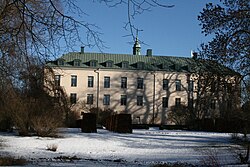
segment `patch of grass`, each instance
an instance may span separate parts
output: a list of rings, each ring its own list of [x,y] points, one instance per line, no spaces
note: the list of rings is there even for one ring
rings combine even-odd
[[[58,148],[58,145],[56,144],[49,144],[48,146],[47,144],[47,149],[45,150],[56,152]]]
[[[27,164],[27,160],[23,158],[6,157],[5,157],[0,157],[0,166],[23,166]]]

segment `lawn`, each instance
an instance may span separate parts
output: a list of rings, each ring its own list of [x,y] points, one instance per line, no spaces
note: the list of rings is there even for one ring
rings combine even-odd
[[[80,129],[60,129],[60,138],[43,138],[35,136],[27,137],[22,137],[18,136],[14,133],[0,133],[0,146],[1,144],[0,153],[1,157],[8,156],[26,159],[29,163],[26,165],[33,166],[39,165],[62,166],[151,166],[155,164],[170,163],[186,163],[196,165],[208,164],[213,162],[221,165],[238,163],[237,154],[241,148],[240,146],[233,143],[232,142],[230,133],[196,132],[192,131],[166,130],[151,129],[147,130],[133,130],[133,134],[120,134],[107,131],[102,129],[98,129],[98,133],[81,133]]]

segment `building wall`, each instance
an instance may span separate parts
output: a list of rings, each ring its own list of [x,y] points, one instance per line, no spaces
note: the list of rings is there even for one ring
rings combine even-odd
[[[128,71],[116,69],[117,70],[99,69],[99,70],[88,68],[70,68],[65,67],[61,68],[54,68],[55,75],[61,75],[60,84],[66,92],[69,97],[71,93],[77,93],[77,102],[84,102],[88,108],[97,107],[97,98],[98,72],[99,74],[99,91],[98,106],[103,109],[108,108],[113,110],[119,113],[123,113],[123,112],[132,114],[132,118],[135,123],[153,123],[153,118],[155,123],[162,124],[169,123],[166,118],[170,108],[175,105],[176,98],[181,98],[181,104],[187,105],[188,101],[188,90],[187,73],[170,72],[166,72],[160,71],[155,72],[134,70]],[[137,77],[143,78],[144,82],[143,89],[137,89]],[[86,104],[87,98],[87,94],[93,94],[94,98],[94,102],[93,105]],[[110,105],[103,105],[103,100],[104,94],[110,94]],[[106,76],[110,77],[110,88],[104,88],[104,77]],[[72,88],[71,84],[71,76],[73,75],[77,76],[77,86]],[[94,86],[91,88],[88,87],[88,76],[94,76]],[[121,77],[127,77],[127,88],[121,88]],[[127,105],[121,105],[120,102],[121,95],[127,95]],[[167,90],[163,90],[163,79],[168,79],[169,83],[168,85],[169,89]],[[168,107],[162,107],[162,97],[168,97]],[[138,107],[137,103],[137,96],[143,96],[143,105]],[[176,80],[181,80],[181,91],[176,91]],[[77,109],[78,112],[82,112],[81,109]],[[154,112],[154,118],[153,117]]]

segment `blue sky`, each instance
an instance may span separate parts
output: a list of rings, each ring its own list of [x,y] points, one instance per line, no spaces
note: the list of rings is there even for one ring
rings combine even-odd
[[[204,0],[166,0],[166,3],[170,5],[176,5],[172,8],[160,8],[162,7],[154,8],[152,11],[144,13],[135,17],[134,24],[144,31],[139,32],[139,39],[148,45],[141,45],[142,49],[141,54],[145,54],[147,49],[153,49],[153,55],[182,56],[189,57],[191,50],[197,50],[201,43],[209,40],[209,37],[205,37],[201,32],[201,27],[197,18],[199,14],[208,2],[218,3],[219,0],[206,1]],[[110,8],[103,3],[95,2],[91,0],[80,0],[77,5],[87,14],[81,19],[95,24],[100,27],[100,31],[103,33],[101,37],[107,47],[101,50],[106,53],[113,53],[132,54],[132,44],[128,42],[132,42],[132,37],[123,37],[130,33],[123,28],[127,19],[127,10],[126,5],[122,5]],[[100,52],[97,47],[91,48],[85,48],[86,52]],[[78,47],[75,49],[79,50]]]

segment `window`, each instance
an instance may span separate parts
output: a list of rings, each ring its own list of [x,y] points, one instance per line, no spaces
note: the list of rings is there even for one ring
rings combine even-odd
[[[189,80],[188,85],[188,90],[191,92],[193,92],[194,88],[194,81],[193,80]]]
[[[58,62],[59,67],[60,65],[63,66],[64,64],[64,60],[63,59],[59,59]]]
[[[137,78],[137,89],[143,89],[143,78]]]
[[[105,94],[103,100],[103,105],[110,105],[110,95]]]
[[[87,104],[93,104],[93,94],[87,94]]]
[[[106,77],[105,75],[104,80],[104,88],[110,88],[110,77]]]
[[[181,98],[176,98],[175,101],[175,105],[176,107],[180,107],[181,103]]]
[[[76,103],[77,95],[76,93],[71,93],[70,96],[70,100],[71,104],[75,104]]]
[[[143,69],[144,67],[144,62],[137,62],[137,68],[139,69]]]
[[[113,66],[113,62],[111,61],[107,61],[106,63],[106,67],[112,67]]]
[[[227,83],[224,88],[225,88],[226,93],[231,93],[232,91],[232,84],[231,83]]]
[[[77,76],[76,75],[72,75],[71,78],[71,87],[76,87],[77,85]]]
[[[193,99],[189,99],[188,101],[188,105],[189,109],[193,109],[193,105],[194,105]]]
[[[127,88],[127,77],[121,77],[121,88]]]
[[[97,65],[97,61],[95,60],[91,60],[90,63],[90,67],[96,67]]]
[[[122,105],[126,105],[127,103],[127,96],[125,95],[121,95],[120,104]]]
[[[163,108],[167,108],[168,106],[168,97],[162,97],[162,106]]]
[[[177,80],[175,81],[176,85],[176,91],[181,91],[181,80]]]
[[[54,82],[55,82],[55,86],[60,86],[60,82],[61,76],[59,75],[55,75]]]
[[[55,92],[54,97],[56,103],[59,103],[60,101],[60,96],[61,98],[60,92]]]
[[[137,96],[137,106],[143,106],[143,96]]]
[[[168,90],[168,88],[169,80],[167,79],[163,79],[163,90]]]
[[[129,63],[127,62],[122,62],[122,68],[128,68],[129,67]]]
[[[217,108],[216,107],[216,100],[214,99],[212,99],[210,104],[210,108],[213,109]]]
[[[80,66],[81,63],[80,60],[74,60],[74,66]]]
[[[94,77],[92,76],[88,76],[88,87],[93,87],[94,85]]]

